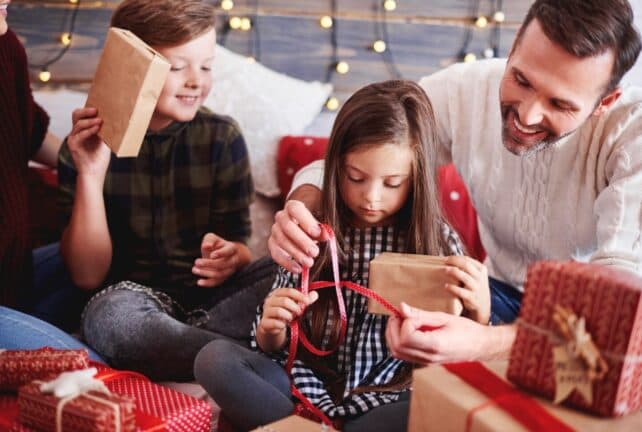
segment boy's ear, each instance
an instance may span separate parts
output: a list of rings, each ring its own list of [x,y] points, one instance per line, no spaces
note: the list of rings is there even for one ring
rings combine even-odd
[[[618,100],[622,93],[622,89],[619,86],[604,96],[602,98],[597,106],[593,112],[593,115],[598,116],[602,115],[605,112]]]

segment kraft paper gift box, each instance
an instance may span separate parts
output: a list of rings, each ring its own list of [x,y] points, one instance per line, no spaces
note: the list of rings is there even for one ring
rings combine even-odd
[[[59,398],[51,394],[44,394],[39,388],[42,381],[35,381],[20,388],[18,396],[19,420],[21,425],[41,431],[60,432],[64,431],[75,432],[116,432],[134,432],[136,428],[134,409],[135,405],[131,398],[115,394],[108,394],[97,391],[91,391],[69,398]]]
[[[554,404],[549,401],[531,396],[516,388],[506,381],[505,374],[507,361],[497,361],[482,364],[476,363],[472,371],[478,380],[485,381],[483,374],[476,373],[476,369],[482,367],[496,379],[500,379],[502,383],[510,388],[509,392],[492,400],[485,394],[489,388],[478,389],[447,369],[443,366],[434,365],[415,370],[413,377],[413,392],[411,397],[408,432],[509,432],[531,431],[544,432],[578,431],[587,432],[629,432],[642,430],[642,413],[615,419],[605,419]],[[517,398],[521,404],[514,404],[521,408],[521,417],[533,422],[529,427],[523,424],[501,406],[500,402],[514,403]],[[533,408],[533,413],[528,412],[529,408]]]
[[[104,120],[99,135],[118,157],[130,157],[137,156],[145,134],[170,69],[170,63],[158,53],[129,31],[112,27],[108,32],[106,40],[87,99],[86,106],[97,108],[99,117]]]
[[[46,379],[54,377],[62,372],[87,368],[89,363],[88,354],[85,349],[73,350],[60,350],[47,347],[33,350],[0,350],[0,390],[16,390],[22,385],[37,379]]]
[[[445,288],[445,283],[459,284],[455,279],[444,273],[445,257],[385,252],[377,256],[369,263],[369,288],[389,302],[395,307],[399,308],[400,303],[404,302],[410,305],[424,310],[439,311],[460,315],[463,309],[462,302]],[[391,313],[379,303],[369,298],[368,309],[370,313],[385,314]]]
[[[618,416],[642,409],[642,279],[630,273],[603,266],[570,262],[540,262],[529,266],[516,337],[511,352],[508,377],[511,381],[544,397],[604,416]]]
[[[296,415],[292,415],[285,418],[267,425],[256,428],[251,432],[333,432],[337,432],[333,428],[323,424],[317,423]]]

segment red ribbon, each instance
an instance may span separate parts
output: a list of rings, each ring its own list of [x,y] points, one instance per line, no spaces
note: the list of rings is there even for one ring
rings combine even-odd
[[[301,292],[307,294],[311,291],[334,286],[337,298],[337,302],[341,324],[339,336],[335,345],[329,349],[323,350],[316,347],[312,344],[304,333],[299,330],[301,315],[290,322],[290,336],[289,353],[285,369],[291,378],[291,371],[296,355],[299,341],[310,352],[319,356],[327,356],[333,353],[344,341],[347,328],[347,316],[341,287],[347,288],[376,301],[395,316],[403,319],[402,313],[384,298],[367,288],[353,282],[340,280],[336,240],[333,230],[327,224],[320,224],[320,228],[327,234],[331,257],[334,282],[325,281],[309,282],[309,267],[303,267],[301,278]],[[320,410],[311,403],[292,383],[291,392],[304,406],[308,410],[325,424],[332,425],[332,421]],[[440,327],[423,326],[419,329],[426,332]]]
[[[466,424],[466,432],[471,431],[473,416],[479,411],[489,406],[496,405],[509,414],[529,431],[566,432],[573,432],[571,428],[551,414],[532,398],[522,393],[477,361],[457,363],[444,364],[443,367],[487,396],[490,400],[468,412]]]

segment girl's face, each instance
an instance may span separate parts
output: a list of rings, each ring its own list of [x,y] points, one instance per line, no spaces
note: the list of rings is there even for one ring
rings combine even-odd
[[[390,224],[393,221],[397,212],[402,208],[408,197],[411,186],[413,153],[409,145],[387,144],[381,145],[365,146],[346,154],[343,168],[339,181],[340,193],[343,200],[352,213],[352,222],[355,226],[364,227]]]

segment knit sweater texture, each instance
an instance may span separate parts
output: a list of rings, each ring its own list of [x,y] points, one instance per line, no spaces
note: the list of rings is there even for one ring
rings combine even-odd
[[[10,30],[0,37],[0,160],[2,164],[0,170],[0,304],[14,306],[17,290],[26,289],[32,278],[31,248],[29,230],[29,213],[27,179],[28,161],[36,152],[42,143],[47,130],[49,119],[47,115],[34,101],[31,91],[27,67],[27,60],[25,51],[14,33]]]

